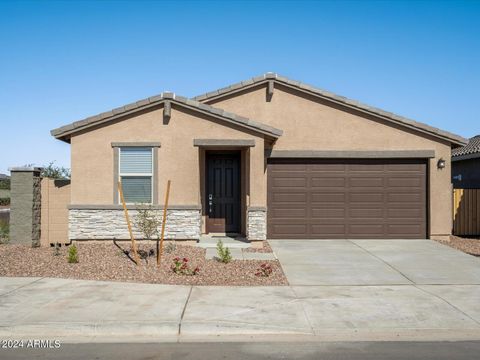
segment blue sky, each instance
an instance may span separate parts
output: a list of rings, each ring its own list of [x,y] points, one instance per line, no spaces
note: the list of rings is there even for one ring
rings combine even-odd
[[[49,131],[54,128],[166,90],[185,96],[193,96],[270,71],[394,112],[467,137],[480,133],[478,106],[480,102],[480,2],[466,1],[444,2],[385,1],[323,2],[206,2],[100,1],[95,2],[1,1],[0,9],[0,174],[9,167],[31,163],[42,165],[54,160],[60,165],[70,166],[69,146],[52,138]]]

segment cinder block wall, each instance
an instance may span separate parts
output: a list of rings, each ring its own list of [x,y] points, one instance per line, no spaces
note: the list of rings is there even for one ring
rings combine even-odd
[[[11,199],[10,222],[10,242],[14,244],[30,244],[33,246],[39,246],[41,233],[41,187],[40,168],[26,167],[11,168]]]

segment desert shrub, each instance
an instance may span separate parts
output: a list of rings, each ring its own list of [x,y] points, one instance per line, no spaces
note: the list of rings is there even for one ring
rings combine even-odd
[[[60,245],[57,241],[54,245],[54,249],[53,254],[55,256],[59,256],[60,254]]]
[[[232,259],[232,257],[229,249],[222,244],[224,243],[220,240],[218,240],[217,245],[217,252],[218,258],[221,262],[225,263],[229,263]]]
[[[10,198],[0,198],[0,206],[5,206],[10,205]]]
[[[176,243],[173,241],[170,242],[166,245],[165,250],[167,254],[173,253],[176,249]]]
[[[10,179],[0,179],[0,189],[5,190],[10,190]]]
[[[41,176],[44,177],[54,179],[70,179],[71,175],[71,172],[69,168],[62,167],[58,166],[56,166],[54,161],[53,161],[49,163],[50,164],[44,166],[41,172]]]
[[[4,221],[0,221],[0,243],[3,244],[4,244],[8,243],[9,239],[9,223],[8,223]]]
[[[137,211],[138,213],[134,220],[135,227],[141,232],[145,239],[152,239],[155,235],[159,236],[158,229],[161,223],[160,219],[156,210],[150,205],[146,207],[137,207]]]
[[[73,244],[69,247],[68,254],[68,263],[78,263],[78,250],[75,244]]]
[[[192,270],[189,265],[188,259],[186,258],[181,259],[177,257],[173,259],[173,263],[171,267],[171,270],[175,273],[181,275],[196,275],[198,274],[200,270],[198,266],[197,266]]]
[[[255,274],[257,276],[265,277],[269,277],[272,273],[273,271],[270,264],[264,263],[263,263],[257,270]]]

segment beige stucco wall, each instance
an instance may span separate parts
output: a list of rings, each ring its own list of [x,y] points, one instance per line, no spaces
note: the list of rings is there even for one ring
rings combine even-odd
[[[429,161],[430,190],[429,194],[430,208],[430,235],[439,235],[450,234],[452,226],[451,205],[450,155],[451,151],[450,144],[419,132],[392,125],[390,122],[379,121],[372,117],[341,108],[330,103],[322,102],[313,97],[280,86],[276,86],[272,99],[267,103],[265,87],[258,88],[232,97],[208,103],[213,106],[251,118],[283,130],[284,134],[274,145],[274,150],[434,150],[436,157]],[[265,178],[256,173],[254,186],[266,190]],[[436,164],[441,157],[448,163],[443,170],[438,170]],[[261,203],[266,204],[266,194],[262,194]]]
[[[254,139],[256,146],[250,149],[250,164],[252,171],[259,179],[253,178],[254,184],[250,186],[249,205],[263,204],[266,190],[265,175],[263,169],[264,140],[262,136],[216,121],[211,118],[200,118],[195,114],[173,106],[170,121],[165,125],[163,121],[163,109],[159,108],[79,135],[73,136],[71,140],[71,156],[72,172],[71,203],[75,205],[85,204],[108,205],[113,204],[114,190],[114,152],[111,142],[160,142],[161,146],[158,150],[158,192],[159,204],[163,202],[166,183],[168,179],[172,180],[169,204],[174,205],[201,205],[200,158],[199,148],[193,146],[193,138],[212,139]]]
[[[46,178],[41,179],[41,235],[40,242],[41,246],[49,246],[56,243],[64,244],[69,242],[68,231],[68,206],[70,203],[70,183],[66,180],[57,180]]]

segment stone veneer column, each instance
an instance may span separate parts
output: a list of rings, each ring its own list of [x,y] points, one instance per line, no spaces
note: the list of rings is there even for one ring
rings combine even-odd
[[[15,167],[10,169],[11,175],[11,195],[10,230],[10,242],[14,244],[31,244],[33,247],[40,246],[41,216],[41,168],[35,167]]]
[[[267,220],[266,213],[267,209],[263,207],[249,207],[247,210],[247,236],[248,240],[252,241],[259,240],[266,240],[267,236]]]

